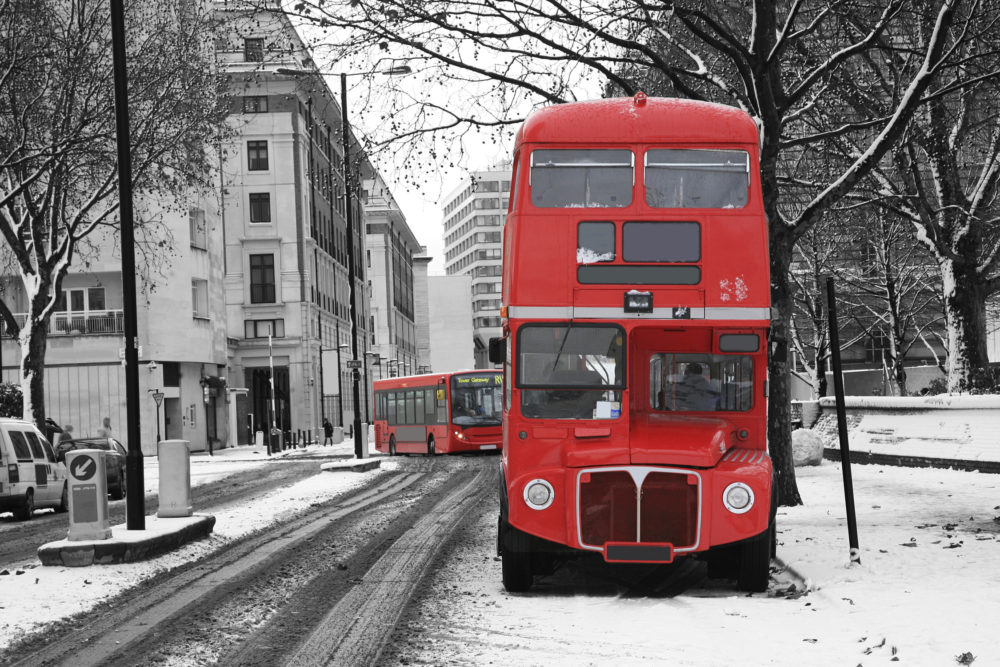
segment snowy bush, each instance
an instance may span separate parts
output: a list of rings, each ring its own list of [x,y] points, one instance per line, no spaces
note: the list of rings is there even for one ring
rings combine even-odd
[[[795,466],[820,465],[823,459],[823,443],[821,437],[809,429],[797,429],[792,432],[792,442],[793,462]]]
[[[0,417],[8,417],[21,418],[23,415],[23,399],[21,387],[19,385],[8,383],[0,383]]]

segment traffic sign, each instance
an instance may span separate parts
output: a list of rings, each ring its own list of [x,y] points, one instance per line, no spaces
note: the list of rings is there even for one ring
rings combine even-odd
[[[347,360],[346,363],[348,369],[362,369],[362,360],[351,360]]]

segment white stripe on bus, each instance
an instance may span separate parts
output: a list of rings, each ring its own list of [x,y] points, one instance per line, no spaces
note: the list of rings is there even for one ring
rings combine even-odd
[[[622,308],[610,307],[574,307],[566,306],[558,307],[536,306],[508,306],[508,317],[520,319],[565,319],[576,318],[599,319],[674,319],[674,308],[654,308],[653,313],[625,313]],[[739,307],[688,308],[689,316],[675,319],[747,320],[770,320],[770,312],[769,308]]]

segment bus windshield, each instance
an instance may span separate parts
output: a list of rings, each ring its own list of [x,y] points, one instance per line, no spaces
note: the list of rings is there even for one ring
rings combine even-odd
[[[752,407],[753,390],[752,361],[748,356],[696,354],[664,354],[654,354],[650,361],[650,405],[655,410],[684,411],[746,411]]]
[[[620,415],[624,373],[624,332],[616,325],[582,325],[546,324],[522,326],[519,333],[517,374],[521,397],[522,415],[532,418],[591,419],[614,419]]]
[[[497,426],[501,424],[502,402],[502,373],[493,373],[454,375],[451,381],[451,415],[453,424],[461,426]]]

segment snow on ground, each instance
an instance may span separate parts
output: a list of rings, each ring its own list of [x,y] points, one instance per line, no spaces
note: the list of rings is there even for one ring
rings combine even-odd
[[[492,556],[495,511],[480,515],[477,532],[486,536],[464,542],[433,574],[433,581],[396,636],[398,642],[387,657],[387,663],[559,665],[614,664],[840,666],[900,664],[926,666],[956,665],[958,656],[971,652],[977,665],[1000,665],[1000,649],[995,634],[1000,615],[1000,522],[1000,476],[945,470],[853,465],[862,565],[850,565],[840,463],[825,462],[822,466],[796,470],[805,505],[779,509],[779,558],[809,581],[806,594],[772,584],[769,594],[739,594],[727,582],[706,580],[672,597],[622,597],[612,581],[586,580],[587,567],[568,567],[542,580],[526,595],[506,595],[500,584],[500,563]]]
[[[807,590],[788,591],[772,583],[770,593],[747,596],[720,582],[702,582],[672,597],[621,597],[614,586],[581,583],[571,567],[541,581],[530,594],[508,595],[501,590],[499,562],[494,559],[496,508],[484,508],[468,538],[433,571],[426,595],[408,613],[402,642],[388,658],[415,664],[623,664],[650,663],[684,665],[955,665],[959,656],[972,654],[976,665],[1000,665],[1000,646],[995,637],[1000,611],[1000,476],[970,472],[853,465],[853,474],[862,564],[850,566],[840,463],[796,470],[804,505],[779,509],[779,558],[809,583]],[[15,635],[85,609],[157,573],[202,556],[243,534],[293,515],[305,504],[325,499],[369,481],[379,470],[366,473],[324,473],[250,503],[218,510],[214,536],[148,562],[83,568],[43,567],[34,562],[20,564],[0,579],[0,646],[8,645]],[[192,479],[204,479],[229,466],[262,465],[251,456],[248,461],[192,462]],[[383,459],[383,470],[407,462]]]
[[[327,500],[370,482],[373,478],[398,465],[395,461],[383,460],[379,469],[364,473],[340,472],[317,474],[291,486],[239,504],[226,506],[212,511],[217,520],[210,538],[190,543],[175,551],[144,562],[75,568],[43,565],[37,560],[0,567],[0,648],[5,647],[21,635],[49,622],[84,611],[155,575],[204,556],[245,535],[294,516],[305,506]],[[192,456],[192,486],[202,484],[263,465],[283,465],[279,462],[260,461],[261,457],[248,448],[244,451],[226,452],[209,461],[207,455]],[[147,459],[144,469],[146,491],[157,491],[156,458]],[[317,469],[323,461],[316,461]]]

